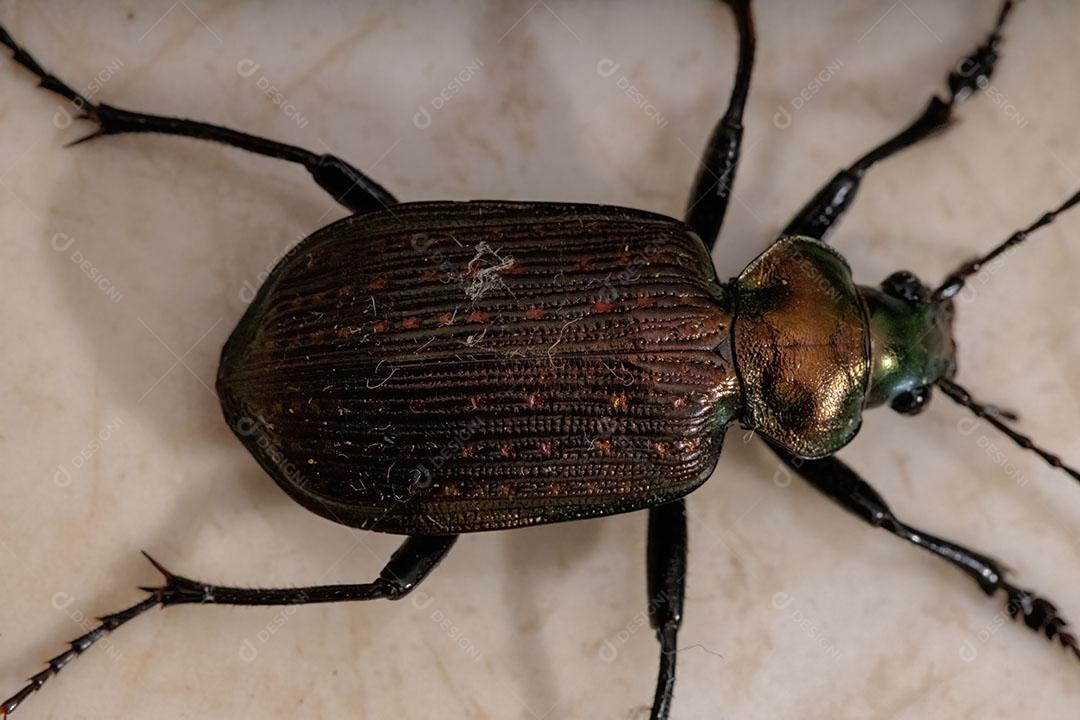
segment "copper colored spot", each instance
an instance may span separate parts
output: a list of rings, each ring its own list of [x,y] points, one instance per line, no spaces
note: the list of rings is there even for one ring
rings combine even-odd
[[[657,442],[654,447],[657,453],[661,455],[667,455],[669,452],[669,447],[667,443],[661,442]]]
[[[372,280],[368,285],[368,289],[377,290],[386,288],[387,284],[386,280],[381,277]]]
[[[611,404],[614,409],[625,411],[628,407],[628,397],[624,394],[618,394],[611,397]]]
[[[354,288],[350,283],[339,288],[338,293],[339,297],[343,297],[352,296]]]
[[[344,339],[349,337],[352,333],[352,327],[345,325],[347,326],[340,326],[337,330],[336,334],[338,338]]]
[[[641,296],[636,299],[636,306],[640,308],[649,308],[655,306],[655,299],[651,297],[645,296]]]
[[[673,407],[680,408],[685,406],[687,401],[685,397],[677,397],[673,402]]]
[[[385,332],[388,328],[388,323],[385,321],[379,321],[374,324],[373,328],[374,332],[379,333]]]
[[[438,318],[439,324],[442,326],[450,326],[453,322],[453,316],[449,313],[441,313]]]
[[[544,310],[539,307],[533,306],[528,309],[526,313],[526,319],[531,320],[538,320],[543,318],[546,314]]]
[[[512,448],[509,444],[505,444],[500,447],[500,456],[507,458],[512,456],[513,452]]]
[[[613,309],[613,305],[609,302],[604,300],[599,300],[594,303],[592,308],[593,312],[600,313],[605,313],[609,312]]]
[[[553,444],[549,441],[545,441],[540,443],[540,451],[546,455],[551,455],[553,448]]]
[[[474,311],[469,314],[468,319],[471,322],[481,323],[485,322],[491,318],[491,314],[480,311]]]
[[[477,453],[477,448],[475,444],[470,443],[463,446],[461,452],[462,457],[468,458],[472,458],[476,457]]]
[[[414,329],[419,328],[421,323],[419,318],[414,316],[410,316],[412,317],[405,318],[403,322],[403,327],[407,329]]]
[[[437,270],[432,269],[428,269],[423,272],[421,276],[421,281],[425,282],[429,282],[440,281],[442,278],[442,274]]]
[[[606,454],[610,453],[612,449],[612,442],[609,440],[600,440],[595,442],[594,447],[597,451],[601,453]]]
[[[529,408],[537,408],[540,404],[540,399],[537,393],[530,393],[526,398],[526,403]]]
[[[871,368],[868,360],[876,340],[872,338],[864,315],[865,309],[846,263],[822,244],[806,239],[790,238],[777,242],[742,272],[738,281],[739,318],[732,327],[733,353],[742,359],[738,364],[744,389],[743,419],[795,455],[814,457],[827,456],[847,444],[858,430]]]

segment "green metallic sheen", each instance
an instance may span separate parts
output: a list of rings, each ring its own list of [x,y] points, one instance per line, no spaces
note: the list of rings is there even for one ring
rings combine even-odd
[[[891,296],[875,288],[859,287],[869,314],[872,365],[869,389],[865,401],[865,407],[874,407],[888,403],[902,393],[931,385],[941,378],[950,378],[955,372],[955,343],[952,336],[953,314],[953,303],[914,302]]]

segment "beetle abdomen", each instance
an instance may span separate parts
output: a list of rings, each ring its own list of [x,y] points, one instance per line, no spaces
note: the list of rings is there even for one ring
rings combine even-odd
[[[502,528],[629,511],[681,496],[700,484],[714,468],[725,426],[738,410],[737,382],[726,351],[731,323],[725,291],[716,281],[704,246],[679,221],[642,212],[601,206],[492,202],[448,203],[409,203],[340,221],[306,238],[275,268],[223,350],[218,386],[227,420],[263,466],[285,490],[310,509],[342,523],[379,531],[443,533]]]

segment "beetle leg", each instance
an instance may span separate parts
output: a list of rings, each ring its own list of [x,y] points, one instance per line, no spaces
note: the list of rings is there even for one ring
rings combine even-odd
[[[774,450],[782,461],[829,498],[874,527],[879,527],[909,542],[950,562],[974,580],[986,595],[992,596],[1001,590],[1006,596],[1006,610],[1012,618],[1021,618],[1028,627],[1052,640],[1056,638],[1060,644],[1080,660],[1080,645],[1065,620],[1051,602],[1029,590],[1018,587],[1009,581],[1001,563],[993,558],[912,527],[900,521],[877,492],[847,465],[835,457],[812,460],[798,459],[774,446]]]
[[[823,239],[853,202],[863,176],[868,169],[876,163],[949,127],[953,120],[953,108],[989,83],[1002,39],[1001,30],[1014,4],[1013,0],[1005,0],[993,29],[984,43],[957,64],[948,77],[949,94],[947,100],[935,95],[922,113],[908,127],[864,155],[847,168],[840,171],[801,209],[784,230],[784,234],[809,236],[818,239]]]
[[[68,100],[81,113],[78,118],[92,121],[98,126],[95,131],[69,144],[73,145],[101,136],[128,133],[153,133],[191,137],[221,143],[255,153],[304,165],[318,185],[331,194],[335,201],[356,213],[379,209],[398,202],[387,190],[355,167],[333,155],[314,153],[304,149],[219,126],[191,120],[133,112],[104,104],[95,104],[48,72],[0,26],[0,43],[12,50],[14,60],[38,77],[40,86]]]
[[[51,677],[106,634],[154,607],[191,603],[245,605],[287,605],[381,599],[397,600],[405,596],[423,581],[447,554],[457,539],[457,535],[439,536],[409,536],[392,556],[374,582],[362,584],[318,586],[284,589],[246,589],[210,585],[173,574],[147,555],[147,559],[165,576],[165,586],[139,588],[150,592],[150,597],[123,611],[99,618],[99,625],[70,643],[70,648],[48,662],[48,667],[32,677],[24,688],[0,704],[0,717],[5,718]]]
[[[649,510],[647,565],[650,623],[655,630],[661,647],[658,678],[650,720],[665,720],[669,716],[675,680],[677,632],[681,623],[687,565],[687,537],[685,500],[681,499]]]
[[[743,130],[742,118],[751,78],[756,38],[749,0],[727,0],[735,16],[739,37],[739,55],[734,85],[726,112],[715,126],[701,161],[686,210],[686,221],[711,251],[718,237],[729,200],[738,162]]]

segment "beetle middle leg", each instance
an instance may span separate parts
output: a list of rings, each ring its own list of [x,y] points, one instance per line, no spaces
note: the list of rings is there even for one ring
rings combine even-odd
[[[822,240],[853,202],[863,176],[872,165],[949,127],[953,119],[953,109],[990,80],[1002,39],[1001,31],[1013,7],[1013,0],[1005,0],[993,29],[984,43],[957,64],[948,76],[949,99],[933,96],[926,108],[912,123],[894,136],[866,153],[847,168],[840,171],[812,197],[783,230],[785,235],[803,235]]]
[[[17,693],[0,704],[0,716],[5,718],[51,677],[102,637],[153,607],[186,604],[271,605],[293,605],[382,599],[399,600],[414,589],[429,575],[448,553],[457,539],[457,535],[428,536],[414,535],[407,538],[393,555],[375,580],[371,583],[316,586],[281,589],[250,589],[211,585],[173,574],[147,555],[148,560],[166,577],[164,586],[139,588],[150,592],[150,596],[128,609],[99,618],[99,625],[70,643],[69,649],[48,661],[48,667],[30,678],[29,683]]]
[[[649,510],[647,560],[648,590],[648,608],[651,626],[655,629],[660,646],[660,657],[657,686],[650,720],[666,720],[669,715],[673,694],[675,677],[677,632],[681,623],[687,565],[687,523],[685,501],[681,499]]]
[[[76,144],[102,136],[129,133],[154,133],[189,137],[213,141],[255,153],[296,163],[305,167],[319,186],[328,192],[333,199],[356,214],[396,204],[397,200],[381,185],[350,164],[332,154],[317,154],[299,147],[266,139],[220,126],[192,120],[134,112],[104,104],[95,104],[58,78],[49,73],[0,26],[0,43],[12,50],[15,61],[37,76],[41,87],[68,100],[81,112],[80,118],[95,122],[98,127],[95,131],[71,143]]]
[[[701,238],[707,249],[711,250],[717,240],[727,208],[738,163],[743,131],[742,118],[750,84],[756,40],[750,0],[727,0],[735,16],[739,37],[739,55],[734,85],[727,110],[714,128],[702,159],[690,196],[686,213],[686,222]]]
[[[773,446],[772,448],[783,462],[794,470],[814,487],[849,511],[874,527],[879,527],[949,562],[973,579],[988,597],[1000,592],[1005,592],[1007,611],[1012,618],[1020,617],[1031,630],[1042,633],[1050,640],[1056,640],[1080,659],[1080,645],[1065,620],[1051,602],[1029,590],[1018,587],[1008,580],[1006,571],[998,561],[988,556],[905,524],[898,519],[878,492],[843,462],[834,457],[811,460],[799,459]]]

